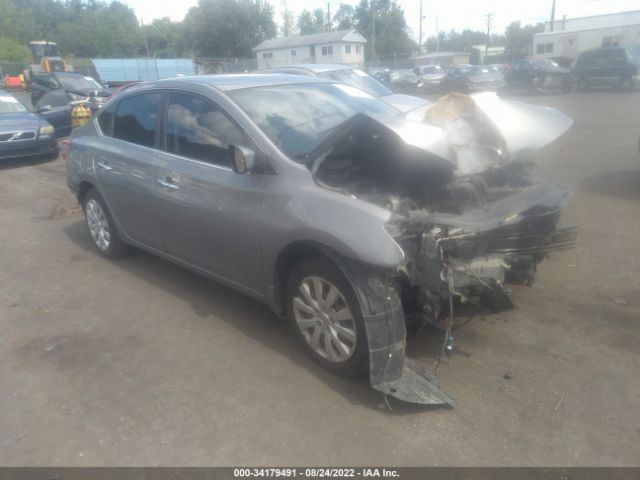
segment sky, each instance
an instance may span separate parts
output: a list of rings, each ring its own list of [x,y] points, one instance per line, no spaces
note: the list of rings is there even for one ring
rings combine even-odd
[[[423,7],[423,42],[429,36],[436,34],[436,18],[439,31],[444,31],[468,29],[486,31],[486,13],[493,13],[492,32],[503,33],[507,25],[513,21],[521,21],[523,25],[549,20],[552,0],[499,0],[485,1],[463,0],[422,0]],[[568,18],[635,10],[640,9],[640,2],[636,0],[556,0],[556,19],[561,19],[565,14]],[[189,8],[197,4],[197,0],[188,0],[159,2],[155,0],[120,0],[133,8],[139,18],[148,23],[157,18],[168,17],[175,21],[183,20]],[[327,9],[327,2],[332,12],[336,12],[341,3],[356,5],[359,0],[288,0],[286,6],[296,15],[304,9],[313,10],[317,8]],[[417,41],[419,36],[420,8],[420,0],[396,0],[404,10],[406,19],[412,37]],[[280,25],[283,8],[283,0],[268,0],[274,8],[276,24]]]

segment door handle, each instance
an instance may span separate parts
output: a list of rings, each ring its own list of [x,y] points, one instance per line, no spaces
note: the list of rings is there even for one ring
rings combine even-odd
[[[109,166],[106,162],[102,161],[98,161],[97,164],[98,167],[106,171],[110,171],[113,170],[113,167]]]
[[[166,177],[166,179],[158,179],[157,182],[161,185],[165,187],[170,189],[175,190],[179,189],[179,186],[175,184],[171,178],[170,177]]]

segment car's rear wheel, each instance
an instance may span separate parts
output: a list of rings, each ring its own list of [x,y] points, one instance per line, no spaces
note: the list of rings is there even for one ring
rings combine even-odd
[[[288,313],[299,338],[317,362],[329,370],[348,376],[363,374],[368,366],[368,346],[361,309],[351,285],[339,269],[328,259],[318,256],[304,259],[293,267],[287,285],[287,299]]]
[[[128,246],[121,241],[112,218],[104,201],[95,189],[91,189],[84,195],[83,204],[86,223],[93,242],[99,253],[108,258],[117,258],[128,252]]]

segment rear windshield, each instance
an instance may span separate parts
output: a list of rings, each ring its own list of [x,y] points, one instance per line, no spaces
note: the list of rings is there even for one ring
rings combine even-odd
[[[379,97],[393,94],[390,90],[377,80],[359,69],[341,69],[322,72],[318,74],[321,77],[328,78],[332,80],[357,87],[375,97]]]

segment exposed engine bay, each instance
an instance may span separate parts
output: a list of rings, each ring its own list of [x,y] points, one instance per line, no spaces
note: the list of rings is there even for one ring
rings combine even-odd
[[[494,94],[486,93],[472,96],[449,95],[419,112],[410,113],[410,118],[421,122],[382,123],[372,117],[359,113],[333,131],[312,153],[309,166],[316,182],[321,186],[377,205],[391,211],[391,217],[384,227],[404,252],[405,258],[397,273],[405,318],[420,323],[436,323],[452,298],[468,302],[481,302],[497,310],[511,305],[506,284],[533,284],[537,266],[551,251],[570,248],[575,244],[577,233],[574,227],[558,227],[560,212],[571,196],[568,189],[536,178],[529,154],[556,139],[572,125],[572,120],[557,110],[501,100]]]

